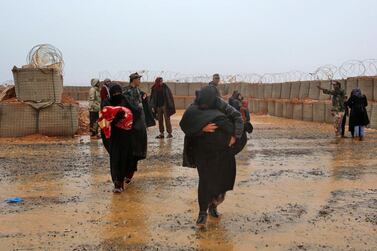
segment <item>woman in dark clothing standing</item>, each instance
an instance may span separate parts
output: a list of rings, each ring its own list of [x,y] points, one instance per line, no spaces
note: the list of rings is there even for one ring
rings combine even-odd
[[[243,132],[240,133],[235,129],[243,126],[243,122],[239,113],[233,108],[234,117],[239,119],[234,122],[222,112],[217,109],[217,100],[216,91],[210,87],[204,87],[200,92],[195,103],[190,106],[183,115],[180,125],[185,134],[184,159],[184,166],[195,167],[198,169],[199,178],[198,199],[200,211],[197,221],[198,226],[203,227],[206,223],[208,211],[211,216],[218,218],[219,214],[216,207],[223,202],[227,191],[232,190],[235,182],[236,172],[236,168],[235,155],[244,148],[246,136]]]
[[[350,109],[349,126],[349,131],[351,131],[352,137],[358,137],[362,141],[365,135],[365,126],[367,126],[370,122],[366,109],[368,105],[367,99],[365,95],[362,95],[361,90],[357,88],[351,92],[351,96],[346,103],[347,105],[351,110]]]
[[[135,171],[137,171],[137,165],[138,159],[134,156],[133,152],[132,135],[134,130],[125,130],[115,126],[118,122],[124,118],[125,112],[123,111],[119,111],[111,123],[111,135],[108,141],[105,139],[104,145],[108,145],[108,150],[110,157],[110,167],[112,180],[114,184],[114,193],[121,193],[124,189],[124,182],[129,183]],[[109,90],[110,98],[105,99],[101,104],[102,108],[108,106],[122,106],[131,109],[134,119],[141,115],[137,107],[132,106],[122,94],[122,89],[120,85],[116,84],[111,84]]]
[[[176,113],[174,101],[172,93],[169,87],[163,82],[163,78],[159,77],[155,79],[155,83],[152,87],[151,92],[151,106],[154,112],[157,116],[159,127],[160,134],[156,138],[160,139],[164,138],[164,130],[165,132],[164,123],[164,119],[165,121],[166,129],[168,134],[167,138],[172,138],[172,127],[170,117]]]

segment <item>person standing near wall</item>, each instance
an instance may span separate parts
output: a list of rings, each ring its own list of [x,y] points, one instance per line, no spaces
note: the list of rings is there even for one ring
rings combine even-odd
[[[345,114],[345,92],[341,87],[341,83],[337,81],[331,81],[332,87],[333,85],[334,90],[331,90],[323,88],[317,85],[318,89],[322,90],[324,94],[327,94],[332,96],[332,106],[331,113],[334,118],[334,124],[335,132],[336,136],[340,136],[343,118]]]
[[[99,87],[100,87],[100,83],[99,79],[92,79],[91,82],[91,86],[89,93],[89,99],[88,101],[89,105],[89,109],[90,129],[91,137],[98,137],[98,125],[97,121],[99,117],[99,114],[101,102]]]
[[[167,138],[172,138],[172,127],[170,117],[176,113],[174,101],[172,93],[169,87],[163,82],[163,78],[157,77],[155,83],[151,89],[151,99],[150,101],[153,111],[157,116],[159,127],[160,134],[155,138],[159,139],[163,139],[165,137],[164,132],[165,131],[164,124],[164,119],[165,121],[166,129],[168,134]]]
[[[351,109],[350,113],[349,124],[349,130],[351,131],[352,137],[357,137],[361,140],[363,140],[365,135],[365,126],[367,126],[370,122],[366,108],[368,106],[368,102],[366,96],[362,94],[361,90],[358,87],[351,92],[351,96],[346,103],[349,108]]]
[[[216,73],[216,74],[213,75],[213,79],[209,84],[209,86],[213,87],[216,91],[216,95],[219,97],[221,97],[221,94],[219,89],[218,86],[220,82],[220,75]]]

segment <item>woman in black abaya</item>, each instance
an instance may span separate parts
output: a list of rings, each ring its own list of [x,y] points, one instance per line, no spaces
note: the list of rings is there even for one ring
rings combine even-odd
[[[218,109],[216,102],[217,99],[215,91],[209,87],[204,87],[200,92],[195,103],[187,109],[182,118],[180,125],[185,134],[184,165],[197,168],[199,176],[198,199],[200,211],[197,221],[197,226],[205,226],[207,218],[207,210],[212,217],[220,217],[216,207],[224,201],[226,191],[233,190],[236,174],[236,166],[235,155],[243,148],[246,143],[246,137],[245,133],[236,136],[235,123],[239,123],[242,129],[243,122],[240,114],[234,108],[234,114],[241,119],[234,122]]]

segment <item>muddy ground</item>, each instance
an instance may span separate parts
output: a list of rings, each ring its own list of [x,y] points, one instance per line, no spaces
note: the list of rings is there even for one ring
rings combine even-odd
[[[228,193],[225,202],[219,209],[223,215],[220,220],[210,219],[206,230],[199,230],[194,226],[198,208],[196,200],[197,174],[195,169],[180,167],[183,144],[183,135],[177,128],[178,116],[174,116],[175,129],[173,140],[156,140],[157,128],[150,130],[149,155],[147,160],[141,163],[133,183],[120,195],[112,195],[108,157],[99,140],[91,140],[86,136],[69,140],[32,138],[20,140],[0,139],[0,201],[10,197],[20,196],[26,201],[13,205],[0,202],[0,250],[254,250],[377,250],[377,131],[367,130],[367,141],[360,142],[349,139],[334,139],[331,125],[316,124],[263,116],[251,117],[256,128],[245,150],[237,156],[237,179],[234,191]]]

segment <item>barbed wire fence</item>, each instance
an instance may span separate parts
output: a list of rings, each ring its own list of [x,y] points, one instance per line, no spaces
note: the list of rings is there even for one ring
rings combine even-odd
[[[321,66],[316,69],[312,72],[293,71],[280,73],[267,73],[263,74],[251,73],[227,74],[221,74],[221,81],[224,83],[244,82],[249,83],[272,83],[291,82],[302,81],[321,80],[344,79],[351,77],[368,76],[377,76],[377,59],[367,59],[365,60],[350,60],[346,61],[339,66],[331,65],[330,64]],[[163,77],[166,82],[180,82],[184,83],[197,82],[208,82],[212,80],[212,74],[202,73],[191,74],[168,71],[136,70],[129,70],[125,71],[120,71],[113,75],[110,71],[102,71],[98,73],[99,79],[103,80],[107,78],[122,81],[128,81],[130,73],[137,72],[143,75],[143,81],[149,82],[153,82],[157,76]],[[8,81],[1,82],[0,85],[12,85],[14,80],[6,80]]]
[[[221,75],[222,83],[229,83],[241,82],[254,83],[270,83],[291,82],[300,81],[321,80],[344,79],[351,77],[366,76],[377,76],[377,59],[367,59],[365,60],[348,60],[339,66],[331,65],[324,65],[319,67],[314,71],[309,73],[295,70],[294,71],[279,73],[269,73],[261,74],[253,73],[225,74]],[[143,75],[143,81],[152,82],[157,77],[163,77],[165,81],[172,82],[210,82],[213,75],[204,73],[200,74],[187,74],[175,72],[163,71],[133,70],[135,71],[119,71],[116,75],[112,75],[109,71],[103,71],[99,73],[99,78],[102,79],[108,78],[127,81],[129,75],[133,72],[137,72]]]

